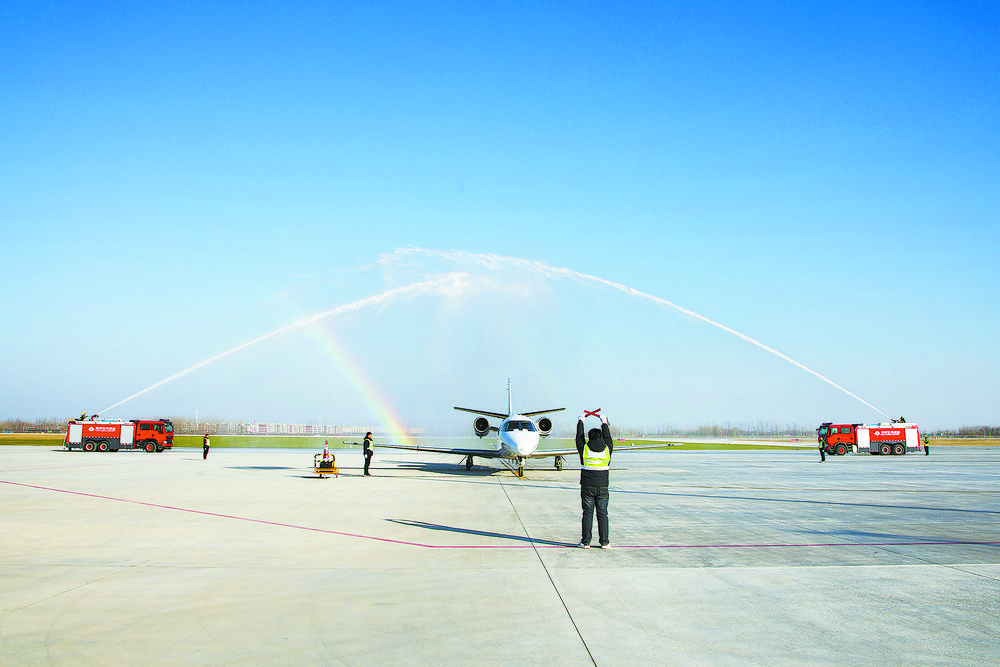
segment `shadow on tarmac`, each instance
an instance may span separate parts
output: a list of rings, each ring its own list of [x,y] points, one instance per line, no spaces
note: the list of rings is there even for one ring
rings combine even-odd
[[[888,546],[917,544],[922,545],[930,545],[939,544],[943,545],[964,544],[991,546],[997,545],[998,542],[969,540],[954,540],[924,535],[870,532],[849,530],[839,530],[835,531],[804,531],[808,534],[844,539],[860,545],[870,544],[874,546],[890,545]]]
[[[420,521],[401,519],[385,519],[387,521],[403,525],[431,530],[465,534],[486,537],[491,537],[534,544],[571,547],[571,543],[532,538],[525,536],[498,533],[494,532],[448,526]]]
[[[482,477],[490,476],[498,472],[504,472],[503,468],[493,468],[474,465],[471,470],[465,470],[465,463],[454,464],[430,462],[393,462],[398,469],[431,473],[457,475],[463,476]]]

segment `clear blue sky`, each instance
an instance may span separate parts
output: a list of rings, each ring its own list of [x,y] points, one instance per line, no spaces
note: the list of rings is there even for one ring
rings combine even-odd
[[[100,410],[199,362],[304,317],[457,270],[471,274],[465,288],[391,299],[262,341],[125,402],[113,416],[199,415],[267,421],[376,421],[392,413],[402,422],[451,429],[450,405],[503,409],[508,375],[521,409],[566,405],[571,413],[601,405],[621,422],[643,426],[760,420],[811,425],[824,420],[875,421],[882,415],[809,374],[714,327],[615,290],[524,270],[426,253],[393,254],[396,248],[489,253],[568,268],[640,290],[718,321],[799,361],[883,410],[937,428],[1000,422],[997,247],[1000,240],[1000,5],[993,2],[331,3],[14,3],[0,7],[0,224],[2,297],[0,417],[60,417]]]

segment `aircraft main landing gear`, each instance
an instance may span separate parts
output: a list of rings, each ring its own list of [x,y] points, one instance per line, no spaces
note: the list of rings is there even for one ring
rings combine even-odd
[[[466,459],[466,470],[469,471],[472,469],[473,463],[473,456],[469,455]]]
[[[554,459],[555,468],[557,471],[561,471],[563,467],[563,463],[562,456],[555,456]]]

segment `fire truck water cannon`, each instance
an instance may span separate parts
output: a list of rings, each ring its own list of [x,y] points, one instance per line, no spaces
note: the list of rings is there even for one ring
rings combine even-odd
[[[926,456],[929,452],[926,441],[922,443],[918,424],[894,420],[888,423],[872,424],[835,424],[831,422],[823,423],[817,430],[818,445],[824,453],[832,455],[844,455],[848,453],[866,453],[874,455],[904,455],[908,453],[921,452]]]

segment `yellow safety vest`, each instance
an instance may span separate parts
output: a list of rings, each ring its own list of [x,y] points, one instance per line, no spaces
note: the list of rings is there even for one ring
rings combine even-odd
[[[610,466],[611,451],[607,446],[602,452],[595,452],[590,449],[589,443],[584,446],[583,455],[583,468],[590,470],[608,470]]]

